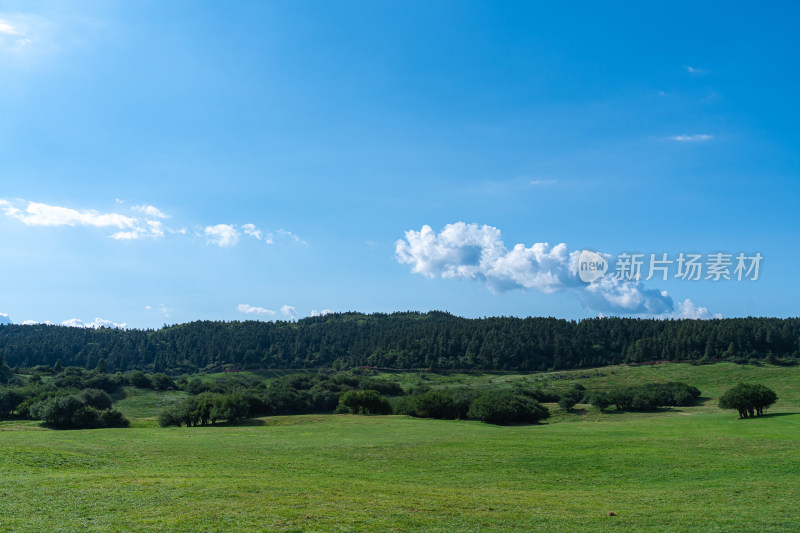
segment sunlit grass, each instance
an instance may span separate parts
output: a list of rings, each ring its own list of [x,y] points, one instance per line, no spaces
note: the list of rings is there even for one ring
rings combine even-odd
[[[470,421],[437,421],[394,416],[374,417],[316,415],[254,419],[239,427],[175,428],[139,427],[119,430],[49,431],[30,423],[2,422],[0,426],[0,530],[47,531],[533,531],[790,531],[800,522],[796,499],[800,491],[800,419],[797,390],[797,368],[672,365],[667,367],[601,368],[606,377],[580,378],[587,387],[635,382],[644,376],[682,380],[700,387],[708,401],[702,406],[655,413],[602,415],[589,409],[583,414],[563,414],[564,422],[531,426],[497,427]],[[739,421],[734,413],[715,408],[716,395],[745,372],[777,390],[782,400],[764,418]],[[138,424],[153,418],[159,393],[144,392],[116,403]],[[476,379],[523,379],[517,376],[472,376]],[[570,384],[572,371],[554,382]]]

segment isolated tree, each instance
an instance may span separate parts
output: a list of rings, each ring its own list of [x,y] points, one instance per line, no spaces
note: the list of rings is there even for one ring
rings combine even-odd
[[[560,399],[558,403],[559,407],[560,407],[566,411],[570,411],[576,405],[577,401],[573,396],[569,395],[565,395]]]
[[[777,401],[777,394],[773,391],[765,386],[760,384],[754,384],[740,383],[735,386],[724,393],[719,400],[719,407],[723,409],[733,409],[739,412],[739,418],[744,418],[763,415],[764,410]]]
[[[763,415],[764,410],[776,402],[778,398],[776,393],[772,390],[761,384],[752,385],[751,391],[753,404],[755,408],[757,416]]]
[[[569,411],[577,404],[582,402],[586,392],[586,388],[578,382],[573,387],[564,393],[558,401],[559,406],[564,410]]]

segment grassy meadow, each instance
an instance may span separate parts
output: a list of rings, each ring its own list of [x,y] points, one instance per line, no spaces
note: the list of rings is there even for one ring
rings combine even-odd
[[[531,380],[555,389],[568,388],[575,380],[592,389],[650,381],[681,380],[702,389],[703,405],[648,413],[602,414],[590,406],[580,405],[570,414],[548,404],[554,417],[542,425],[501,427],[471,421],[443,421],[396,416],[310,415],[253,419],[239,426],[161,429],[154,424],[159,411],[184,394],[129,390],[114,404],[132,420],[132,429],[51,431],[31,422],[0,422],[0,530],[19,531],[589,531],[792,531],[800,521],[797,498],[800,493],[800,369],[765,366],[739,366],[727,363],[710,366],[670,365],[619,367],[540,374],[482,374],[386,373],[381,376],[412,386],[421,381],[434,388]],[[716,409],[717,396],[742,378],[765,383],[781,397],[764,418],[739,420],[735,413]]]

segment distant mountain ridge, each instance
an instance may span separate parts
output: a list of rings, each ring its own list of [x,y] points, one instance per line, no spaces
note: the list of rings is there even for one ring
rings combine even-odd
[[[790,365],[800,354],[800,318],[742,318],[707,320],[667,320],[616,318],[596,318],[577,321],[538,317],[534,318],[496,317],[468,319],[437,311],[422,313],[409,311],[389,314],[336,313],[292,322],[232,321],[199,321],[150,330],[90,329],[48,325],[3,325],[0,329],[0,353],[11,366],[53,365],[59,359],[63,364],[93,368],[102,357],[110,371],[141,370],[175,372],[189,372],[227,366],[238,368],[301,368],[369,366],[404,369],[416,368],[532,371],[588,367],[659,360],[734,360],[743,362],[751,358]]]

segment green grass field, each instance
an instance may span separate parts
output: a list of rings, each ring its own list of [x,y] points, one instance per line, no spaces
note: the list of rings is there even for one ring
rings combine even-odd
[[[150,428],[161,407],[174,399],[154,393],[130,393],[116,403],[136,426],[125,430],[51,431],[32,423],[0,422],[0,530],[23,531],[407,531],[796,531],[800,522],[797,498],[800,493],[800,369],[720,364],[715,366],[663,365],[652,367],[619,367],[523,376],[507,374],[461,375],[426,374],[426,381],[441,387],[527,379],[555,388],[568,387],[576,379],[590,388],[654,380],[683,380],[702,389],[704,405],[651,413],[601,414],[589,406],[580,406],[576,414],[561,413],[554,405],[551,423],[535,426],[498,427],[471,421],[441,421],[392,416],[315,415],[256,419],[238,427]],[[719,394],[743,377],[764,383],[777,391],[781,399],[764,418],[742,420],[715,407]],[[421,376],[389,374],[385,378],[415,381]]]

